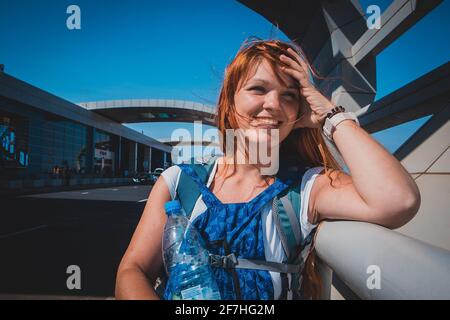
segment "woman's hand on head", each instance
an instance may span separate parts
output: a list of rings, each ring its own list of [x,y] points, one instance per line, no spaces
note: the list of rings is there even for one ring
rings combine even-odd
[[[293,49],[289,48],[288,52],[293,55],[296,59],[294,60],[285,55],[280,55],[280,60],[288,65],[290,67],[282,67],[283,71],[298,81],[300,85],[300,92],[306,103],[306,110],[301,111],[299,119],[294,125],[294,129],[303,127],[312,128],[318,128],[322,126],[327,113],[333,108],[335,107],[332,102],[325,97],[310,83],[307,70],[308,70],[307,64],[303,60]]]

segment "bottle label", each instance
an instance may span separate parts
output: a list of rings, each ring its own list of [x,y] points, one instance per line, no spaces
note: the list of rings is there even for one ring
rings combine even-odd
[[[199,300],[200,297],[201,299],[202,293],[201,286],[199,285],[192,287],[181,291],[181,295],[183,300]]]

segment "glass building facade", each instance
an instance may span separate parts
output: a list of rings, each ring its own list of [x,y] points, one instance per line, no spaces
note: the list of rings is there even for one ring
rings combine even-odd
[[[33,160],[38,159],[37,166],[34,171],[38,173],[56,174],[57,175],[62,173],[71,175],[88,173],[87,160],[88,134],[88,129],[83,125],[64,119],[48,116],[40,121],[34,121],[30,129],[33,134],[39,136],[41,139],[33,139],[29,146],[33,156]]]
[[[115,175],[117,166],[116,159],[116,155],[118,152],[118,137],[114,135],[94,129],[93,141],[94,145],[94,172],[96,176],[110,177]]]
[[[128,177],[140,172],[147,172],[159,167],[167,167],[169,163],[164,164],[164,159],[171,159],[168,152],[165,157],[163,151],[136,142],[59,116],[41,112],[23,105],[19,107],[13,103],[4,104],[0,96],[0,137],[1,141],[0,166],[0,180],[29,179],[63,179],[93,177]]]
[[[16,116],[13,114],[0,110],[0,139],[1,143],[0,150],[0,168],[6,169],[1,172],[3,178],[20,175],[25,171],[29,164],[28,147],[28,124],[25,118]]]

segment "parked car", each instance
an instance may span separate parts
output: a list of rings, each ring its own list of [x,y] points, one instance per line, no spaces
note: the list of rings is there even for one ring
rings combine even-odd
[[[163,168],[157,168],[150,174],[152,174],[153,184],[157,181],[161,174],[164,170]]]
[[[163,168],[157,168],[152,172],[148,172],[140,173],[136,175],[132,178],[132,181],[136,184],[144,184],[144,185],[148,184],[152,184],[156,183],[157,180],[161,174],[164,170]]]
[[[138,184],[150,184],[154,183],[154,178],[152,174],[153,173],[141,173],[137,174],[134,176],[132,178],[133,183]]]

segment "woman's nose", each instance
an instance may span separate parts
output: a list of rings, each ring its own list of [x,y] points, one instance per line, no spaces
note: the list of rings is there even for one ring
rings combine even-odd
[[[263,107],[265,109],[280,109],[280,101],[279,94],[275,91],[271,91],[266,94],[266,95]]]

